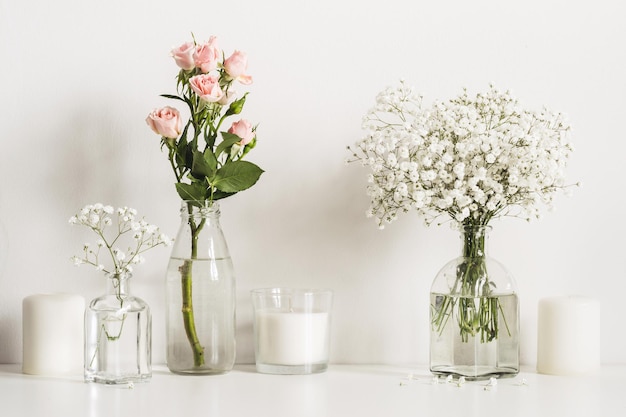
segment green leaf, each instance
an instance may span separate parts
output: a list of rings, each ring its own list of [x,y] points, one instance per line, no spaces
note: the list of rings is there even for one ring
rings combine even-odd
[[[233,193],[241,191],[251,187],[257,182],[260,176],[264,171],[256,165],[247,161],[234,161],[226,164],[217,170],[215,180],[212,185],[219,190],[228,193]]]
[[[184,134],[180,139],[176,148],[176,162],[178,166],[187,166],[186,161],[187,151],[187,147],[188,143]]]
[[[217,168],[218,163],[217,159],[215,155],[211,150],[210,148],[207,148],[204,153],[204,158],[205,160],[212,172],[212,175],[209,177],[213,177]]]
[[[186,96],[181,97],[179,96],[168,94],[162,94],[159,96],[166,98],[183,101],[187,104],[189,108],[193,115],[193,113],[194,105],[190,98]]]
[[[204,138],[205,142],[207,145],[207,147],[213,149],[214,147],[217,135],[215,133],[211,133],[209,129],[205,129]]]
[[[211,158],[212,154],[209,150],[208,154],[210,159],[206,159],[207,152],[203,153],[199,151],[195,150],[193,153],[193,159],[192,168],[191,172],[193,176],[199,179],[203,179],[204,177],[213,178],[217,167],[217,162],[214,158]]]
[[[176,183],[176,189],[181,199],[186,200],[199,201],[203,201],[207,199],[207,190],[205,186],[203,186],[201,182],[193,182],[190,184],[180,183]]]
[[[230,148],[233,144],[241,141],[242,139],[238,136],[234,134],[226,132],[221,132],[223,140],[216,148],[215,153],[216,158],[219,158],[220,154]]]
[[[185,99],[175,95],[166,94],[162,94],[159,96],[166,98],[179,100],[185,102],[187,101]]]
[[[226,198],[235,194],[237,194],[233,192],[231,193],[224,192],[217,190],[213,193],[212,199],[213,197],[213,200],[219,200],[225,198]]]

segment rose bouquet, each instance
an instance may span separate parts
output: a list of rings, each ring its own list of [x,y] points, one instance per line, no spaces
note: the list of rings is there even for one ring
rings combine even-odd
[[[205,224],[205,220],[197,221],[193,215],[194,209],[204,209],[213,207],[215,201],[229,197],[254,185],[264,171],[256,165],[244,159],[257,143],[256,128],[250,121],[240,118],[231,122],[227,129],[225,123],[242,112],[248,92],[238,95],[234,88],[236,84],[250,85],[253,79],[247,72],[247,57],[244,52],[235,51],[227,59],[218,45],[216,37],[212,37],[205,43],[187,42],[172,50],[172,56],[179,69],[177,77],[177,94],[165,94],[161,96],[186,104],[189,118],[184,122],[178,109],[168,106],[153,110],[145,120],[153,131],[161,136],[161,147],[167,150],[169,163],[174,174],[176,190],[187,206],[190,237],[191,257],[179,268],[182,287],[182,314],[186,336],[193,352],[194,366],[201,367],[204,363],[204,349],[197,336],[192,299],[192,266],[198,255],[198,239]]]
[[[446,218],[462,230],[474,230],[487,226],[492,219],[504,216],[515,216],[530,220],[539,217],[539,203],[552,206],[556,191],[566,189],[564,173],[572,149],[569,139],[570,127],[562,114],[545,109],[538,111],[525,110],[508,91],[501,91],[492,86],[485,92],[470,96],[465,89],[457,98],[425,105],[422,98],[402,81],[399,86],[388,88],[378,94],[375,106],[364,116],[363,125],[366,136],[348,149],[353,153],[349,161],[359,161],[369,169],[367,192],[372,201],[367,215],[376,219],[380,228],[395,220],[400,212],[417,211],[429,225],[440,217]],[[481,234],[468,233],[463,245],[463,262],[459,266],[451,287],[455,294],[461,296],[474,293],[479,284],[487,297],[494,288],[487,275],[484,257],[484,240]],[[458,302],[461,335],[465,341],[469,335],[480,334],[484,341],[490,341],[498,335],[497,303],[482,304],[477,312],[466,310],[474,307]],[[433,325],[442,330],[454,305],[454,299],[447,304],[436,307],[437,313],[433,318]]]
[[[186,103],[190,117],[184,125],[179,111],[169,106],[154,110],[148,115],[146,122],[154,132],[160,135],[162,144],[168,151],[168,157],[176,179],[176,189],[182,199],[199,202],[213,201],[228,197],[255,184],[263,171],[256,165],[243,159],[256,144],[256,128],[246,119],[238,119],[225,131],[220,129],[228,117],[240,114],[245,104],[247,93],[238,98],[233,88],[234,81],[247,85],[252,84],[252,77],[247,74],[247,58],[245,53],[237,50],[225,60],[214,36],[207,43],[199,44],[188,42],[173,50],[172,56],[180,69],[177,78],[178,95],[165,94],[161,96]]]

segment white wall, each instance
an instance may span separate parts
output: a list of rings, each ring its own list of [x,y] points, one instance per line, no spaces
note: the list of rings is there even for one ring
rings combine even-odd
[[[95,202],[133,206],[173,236],[178,228],[178,202],[165,154],[159,150],[159,140],[143,122],[150,109],[169,103],[157,95],[174,92],[176,70],[168,50],[189,39],[192,30],[200,40],[216,34],[224,50],[247,50],[254,80],[244,115],[259,124],[259,145],[249,157],[267,171],[255,187],[222,203],[223,222],[238,274],[238,361],[252,362],[250,289],[264,286],[329,287],[335,290],[332,356],[333,362],[426,363],[428,359],[428,290],[436,271],[459,250],[456,234],[446,227],[425,227],[416,215],[407,215],[383,231],[363,215],[369,203],[364,191],[366,172],[358,165],[345,166],[346,147],[362,136],[360,121],[379,90],[403,77],[431,99],[451,97],[464,86],[475,92],[493,82],[512,91],[531,108],[547,104],[570,115],[576,147],[568,177],[585,185],[571,197],[557,200],[558,211],[531,225],[513,218],[494,223],[490,252],[517,276],[522,304],[522,358],[527,365],[535,362],[537,300],[544,296],[576,293],[598,297],[602,303],[602,353],[605,363],[626,361],[622,308],[626,292],[624,198],[626,63],[626,6],[620,1],[449,1],[235,0],[227,2],[120,0],[98,2],[91,0],[0,0],[0,129],[2,161],[0,167],[0,220],[4,226],[0,296],[0,363],[21,361],[21,301],[32,293],[68,291],[94,298],[104,290],[104,278],[86,267],[74,268],[68,260],[90,236],[67,224],[67,219],[84,204]],[[154,314],[154,361],[164,362],[163,277],[169,250],[159,249],[148,254],[148,262],[136,270],[132,289],[152,306]]]

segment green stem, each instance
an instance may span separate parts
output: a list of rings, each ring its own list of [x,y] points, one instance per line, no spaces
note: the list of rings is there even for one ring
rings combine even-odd
[[[191,348],[193,353],[194,362],[194,366],[198,367],[204,365],[205,361],[204,356],[204,349],[199,340],[196,329],[193,305],[193,298],[192,273],[193,261],[197,259],[198,251],[198,236],[205,223],[205,219],[202,220],[199,225],[196,225],[192,215],[193,213],[193,207],[191,203],[188,204],[189,222],[192,236],[191,243],[191,259],[187,259],[180,268],[182,288],[182,312],[185,331]]]
[[[110,321],[122,321],[120,327],[116,335],[110,334],[106,327],[106,323],[110,320],[105,319],[104,323],[99,328],[97,340],[96,347],[89,363],[89,367],[93,367],[93,364],[97,357],[102,341],[102,335],[105,336],[107,341],[112,342],[119,340],[123,331],[124,326],[127,315],[123,314],[120,320],[118,319]],[[120,302],[120,310],[123,306],[124,299],[121,294],[121,278],[119,277],[109,278],[114,280],[113,285],[115,289],[115,295],[116,299]]]
[[[204,349],[200,342],[196,331],[195,322],[192,299],[192,260],[185,260],[183,265],[180,267],[182,287],[182,312],[185,331],[191,348],[193,353],[194,362],[194,366],[198,367],[204,365]]]
[[[182,176],[183,175],[179,175],[177,168],[174,162],[175,154],[175,149],[171,147],[169,147],[169,151],[168,149],[169,154],[168,158],[170,162],[170,164],[176,178],[177,182],[181,182]]]
[[[485,243],[486,238],[484,227],[468,224],[463,226],[462,235],[462,258],[457,267],[455,281],[448,295],[443,295],[442,299],[437,300],[435,305],[431,306],[433,314],[432,325],[440,335],[443,331],[454,311],[456,311],[457,322],[462,342],[468,342],[470,337],[480,335],[481,343],[490,342],[498,338],[499,332],[499,313],[503,314],[505,330],[510,334],[509,328],[503,313],[499,298],[493,296],[493,284],[489,279],[486,262]]]

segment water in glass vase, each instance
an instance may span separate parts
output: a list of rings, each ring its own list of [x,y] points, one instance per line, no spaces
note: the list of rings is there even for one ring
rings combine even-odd
[[[186,374],[218,374],[230,371],[234,365],[236,348],[235,341],[235,282],[232,262],[230,258],[205,259],[184,259],[172,257],[169,262],[167,276],[167,365],[172,372]],[[191,301],[187,308],[183,308],[183,295],[186,291]],[[189,267],[191,279],[189,283],[185,284],[185,272]],[[190,312],[193,316],[184,316]]]
[[[151,316],[149,308],[143,301],[135,297],[125,297],[121,299],[112,294],[95,299],[86,310],[85,317],[85,368],[84,375],[85,381],[109,384],[123,384],[131,382],[143,382],[151,379]]]
[[[515,376],[519,371],[519,347],[518,298],[516,294],[495,295],[486,297],[464,297],[445,294],[431,293],[431,348],[430,369],[434,374],[460,376],[470,380],[486,379],[492,377]]]

